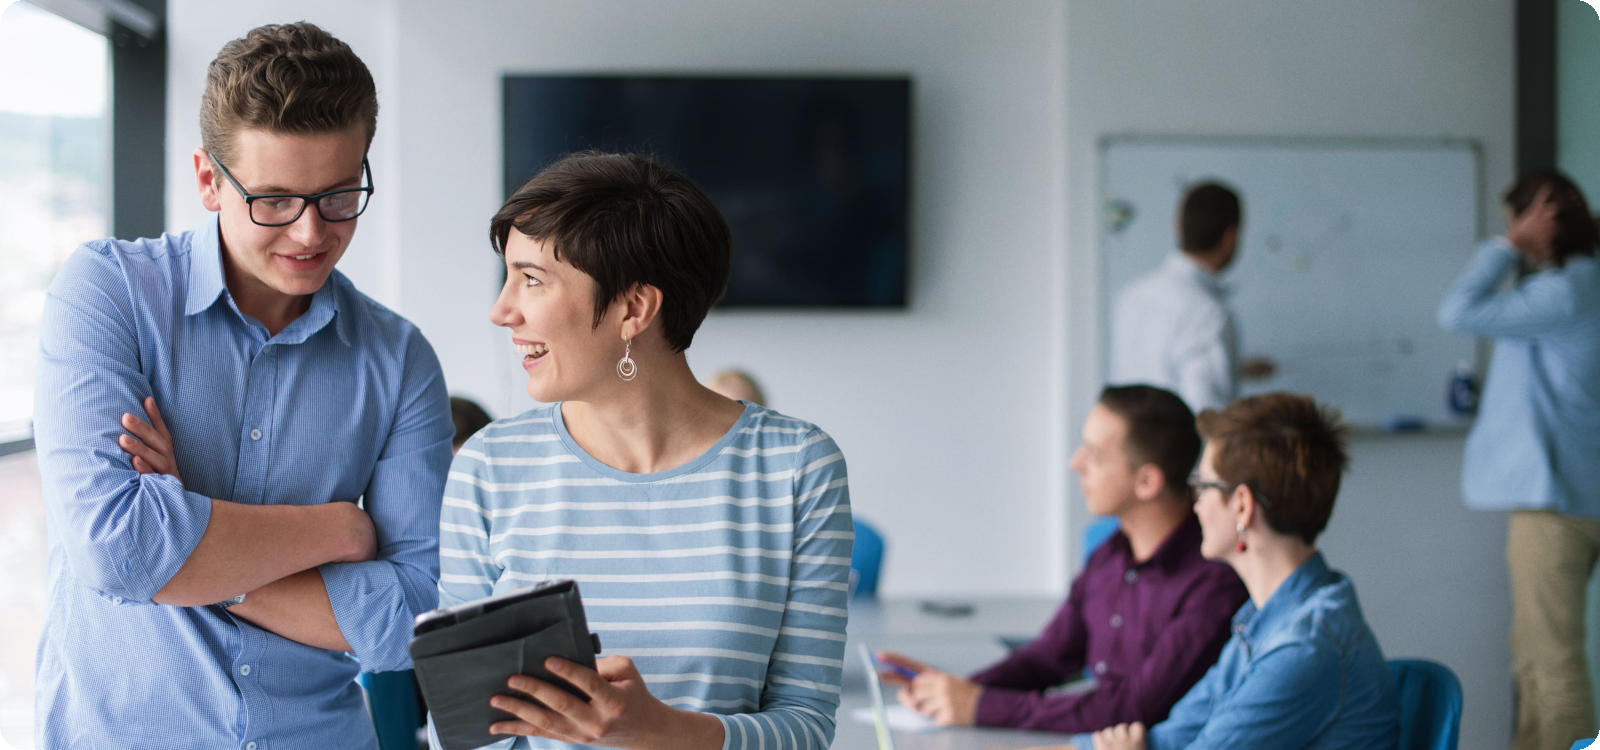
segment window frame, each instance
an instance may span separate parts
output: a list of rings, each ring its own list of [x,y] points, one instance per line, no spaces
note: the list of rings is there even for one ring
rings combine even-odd
[[[22,0],[35,7],[57,15],[107,37],[110,49],[111,180],[110,231],[114,237],[152,237],[160,235],[165,221],[166,102],[167,72],[166,0],[100,0],[95,4],[57,0]],[[0,441],[0,457],[34,449],[31,426],[26,436]]]

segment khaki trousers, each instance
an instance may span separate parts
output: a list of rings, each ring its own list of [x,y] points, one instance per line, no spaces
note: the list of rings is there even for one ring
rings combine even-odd
[[[1515,750],[1545,750],[1570,747],[1576,739],[1595,736],[1597,728],[1585,648],[1586,590],[1600,554],[1600,520],[1578,519],[1547,511],[1514,511],[1509,514],[1507,551],[1513,612],[1511,647],[1516,709],[1514,743]]]

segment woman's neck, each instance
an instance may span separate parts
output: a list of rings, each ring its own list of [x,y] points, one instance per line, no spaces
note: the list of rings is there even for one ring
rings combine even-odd
[[[648,372],[643,367],[636,381],[611,383],[592,399],[568,400],[560,407],[567,431],[582,449],[604,464],[628,473],[645,474],[668,470],[692,461],[714,445],[739,419],[744,405],[718,395],[700,384],[689,369],[685,357],[680,353],[653,363]]]
[[[1315,554],[1316,548],[1297,539],[1269,538],[1259,534],[1256,539],[1251,541],[1248,551],[1241,553],[1231,553],[1229,562],[1244,583],[1251,600],[1257,608],[1261,608],[1295,571]]]

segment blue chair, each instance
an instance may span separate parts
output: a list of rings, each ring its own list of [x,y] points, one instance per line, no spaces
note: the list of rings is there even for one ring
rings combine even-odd
[[[359,674],[358,681],[365,690],[381,750],[418,750],[417,730],[421,723],[416,687],[412,670]]]
[[[877,529],[867,522],[857,518],[854,521],[855,540],[851,559],[851,571],[856,581],[851,596],[862,597],[875,596],[885,547],[884,539]]]
[[[1099,516],[1090,521],[1084,532],[1084,543],[1080,563],[1082,565],[1086,564],[1091,554],[1120,528],[1120,522],[1116,517],[1108,516]]]
[[[1457,750],[1463,701],[1462,688],[1456,675],[1446,666],[1429,660],[1415,659],[1392,659],[1387,662],[1397,684],[1401,714],[1400,750]]]

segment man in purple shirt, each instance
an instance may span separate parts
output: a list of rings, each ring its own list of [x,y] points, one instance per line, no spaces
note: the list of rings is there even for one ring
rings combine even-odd
[[[1085,422],[1081,445],[1069,465],[1079,475],[1089,511],[1118,518],[1121,529],[1092,554],[1061,608],[1038,638],[966,680],[889,652],[878,657],[918,673],[911,679],[885,672],[883,681],[900,686],[900,701],[942,725],[979,725],[1081,733],[1128,721],[1159,722],[1215,661],[1229,634],[1230,619],[1247,598],[1243,585],[1228,566],[1202,559],[1200,527],[1194,515],[1188,478],[1202,447],[1190,409],[1174,393],[1150,386],[1107,386]],[[1094,681],[1092,689],[1050,693],[1046,690],[1083,677],[1086,669]]]

